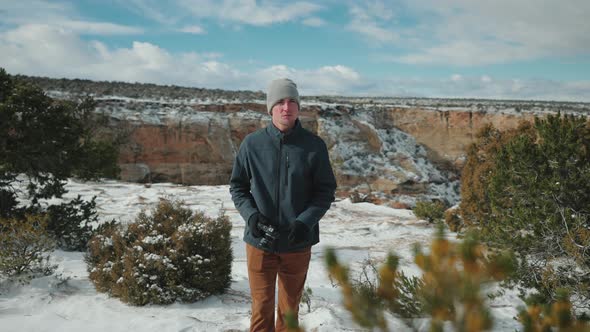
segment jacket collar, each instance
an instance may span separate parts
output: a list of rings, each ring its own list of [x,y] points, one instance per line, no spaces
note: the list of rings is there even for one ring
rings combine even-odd
[[[267,130],[271,137],[275,138],[278,140],[283,140],[283,141],[292,137],[293,137],[302,130],[302,127],[299,119],[296,119],[294,126],[288,131],[284,133],[279,130],[272,122],[267,126]]]

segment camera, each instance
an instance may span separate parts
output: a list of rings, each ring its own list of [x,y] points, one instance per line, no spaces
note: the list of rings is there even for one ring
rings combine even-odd
[[[258,229],[263,232],[263,237],[260,239],[259,244],[262,249],[272,250],[275,242],[279,237],[279,233],[278,229],[274,226],[261,223],[258,223],[257,226]]]

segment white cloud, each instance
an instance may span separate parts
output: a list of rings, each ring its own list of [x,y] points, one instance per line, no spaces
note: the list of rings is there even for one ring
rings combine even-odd
[[[294,68],[284,64],[256,69],[240,67],[224,62],[222,54],[213,52],[203,53],[188,52],[172,53],[155,44],[137,40],[127,47],[112,48],[99,41],[87,41],[70,30],[48,25],[23,25],[10,31],[0,32],[0,63],[9,73],[56,77],[79,78],[99,80],[156,83],[213,88],[263,90],[272,79],[279,77],[289,77],[295,80],[303,95],[400,96],[530,99],[582,101],[590,102],[590,81],[564,82],[545,80],[500,79],[489,76],[467,76],[463,74],[456,74],[446,79],[374,79],[365,77],[353,68],[342,65],[328,65],[315,68]]]
[[[222,55],[224,54],[217,52],[205,52],[200,54],[203,58],[208,59],[218,59],[224,56]]]
[[[274,24],[301,20],[301,24],[317,27],[325,25],[325,21],[312,15],[324,7],[315,3],[306,1],[294,1],[283,0],[271,1],[265,0],[261,1],[253,0],[174,0],[163,3],[157,0],[116,0],[119,4],[147,18],[168,26],[174,26],[184,19],[188,18],[197,19],[216,19],[220,24],[237,30],[241,29],[240,25],[268,26]]]
[[[297,84],[301,93],[308,95],[344,95],[356,90],[364,83],[361,77],[354,69],[341,65],[329,66],[325,66],[315,69],[306,69],[300,70],[289,67],[285,65],[276,65],[258,71],[254,76],[258,79],[259,85],[266,87],[267,82],[280,77],[287,77],[293,79]]]
[[[360,79],[360,75],[352,69],[348,67],[340,65],[334,66],[324,66],[320,68],[319,73],[325,75],[336,76],[334,77],[342,78],[349,81],[357,81]]]
[[[411,81],[393,81],[383,84],[391,87],[401,86],[412,95],[432,97],[459,98],[517,99],[572,101],[583,101],[590,102],[588,91],[590,91],[590,81],[565,82],[546,80],[500,79],[487,76],[480,77],[474,76],[462,76],[460,81],[452,78],[442,80],[426,79]]]
[[[379,43],[388,43],[395,42],[399,40],[399,35],[387,29],[378,26],[375,22],[359,21],[357,20],[350,23],[349,29],[370,38],[373,41]]]
[[[302,1],[293,2],[285,1],[262,1],[259,5],[258,1],[250,0],[225,0],[221,1],[213,0],[178,0],[178,5],[193,16],[199,18],[215,18],[224,21],[260,26],[264,26],[272,24],[293,21],[300,18],[309,16],[320,9],[322,7],[313,3]]]
[[[399,34],[392,29],[386,27],[387,22],[393,17],[393,13],[391,9],[385,5],[382,1],[375,1],[373,2],[363,3],[359,5],[353,4],[350,8],[349,12],[351,17],[351,21],[348,26],[348,29],[367,37],[371,41],[379,43],[392,43],[399,40]]]
[[[477,43],[470,41],[459,40],[453,41],[433,47],[425,47],[417,52],[397,57],[392,57],[395,61],[411,64],[436,64],[466,66],[510,62],[518,60],[525,60],[531,56],[525,47],[521,46],[514,46],[506,47],[502,43],[482,41]]]
[[[451,14],[441,14],[444,24],[440,26],[442,37],[448,39],[456,37],[479,44],[485,38],[502,43],[507,47],[514,46],[522,46],[538,55],[546,53],[564,55],[588,50],[590,37],[586,32],[588,25],[588,15],[590,15],[590,2],[583,0],[571,0],[566,3],[552,0],[522,0],[518,1],[502,0],[491,2],[478,2],[463,0],[446,0],[447,3],[433,2],[434,8],[438,8],[452,3],[459,9]]]
[[[0,34],[0,61],[10,72],[55,76],[67,74],[62,73],[97,60],[98,53],[92,51],[96,48],[81,40],[78,35],[68,30],[47,25],[36,24],[34,25],[24,25],[17,28]]]
[[[241,85],[246,78],[243,73],[214,59],[222,55],[215,53],[200,54],[192,52],[174,54],[152,43],[136,41],[129,47],[112,49],[97,41],[85,41],[73,32],[47,25],[27,25],[0,34],[0,63],[11,73],[57,77],[82,78],[100,80],[116,80],[130,82],[142,82],[223,88],[235,88]]]
[[[316,17],[310,17],[305,19],[301,22],[305,25],[313,27],[320,27],[325,25],[326,23],[325,21],[320,18]]]
[[[196,25],[192,25],[190,26],[186,26],[178,30],[181,32],[193,34],[206,34],[206,31],[200,26]]]
[[[21,26],[24,25],[45,25],[52,26],[79,34],[102,35],[125,35],[140,34],[144,32],[142,28],[106,22],[89,21],[75,18],[80,16],[69,4],[51,2],[39,0],[23,0],[21,1],[8,1],[0,3],[0,12],[2,16],[3,23]]]
[[[590,54],[590,34],[588,34],[590,11],[590,2],[586,0],[573,0],[566,2],[550,0],[509,0],[487,1],[455,0],[425,0],[419,1],[404,0],[395,2],[375,2],[373,7],[385,7],[375,11],[366,6],[355,3],[351,4],[351,29],[374,42],[387,44],[405,49],[401,55],[389,56],[390,60],[409,64],[480,65],[504,63],[521,60],[539,59],[549,57],[577,56]],[[379,12],[387,13],[379,16]]]
[[[297,71],[284,65],[276,65],[260,70],[259,73],[261,76],[261,82],[269,82],[275,79],[280,78],[290,78],[294,79],[296,75]]]
[[[158,0],[116,0],[119,4],[140,15],[165,25],[174,25],[179,19],[179,15],[173,3],[169,1],[165,2],[165,6],[162,6],[162,2]]]
[[[214,52],[202,53],[172,53],[152,43],[138,41],[134,41],[130,47],[110,48],[100,41],[86,41],[71,31],[47,25],[27,25],[5,32],[0,32],[0,61],[9,73],[55,77],[79,78],[100,80],[170,84],[216,88],[264,90],[269,81],[277,77],[292,77],[300,86],[303,94],[346,94],[350,91],[357,90],[362,82],[360,74],[353,69],[342,65],[325,66],[314,69],[299,70],[283,65],[271,66],[248,72],[242,70],[221,61],[222,55]]]
[[[352,4],[350,11],[351,15],[355,18],[363,20],[376,19],[386,21],[390,20],[394,17],[394,13],[392,8],[380,0],[375,0],[371,1],[363,1],[361,5],[356,4]]]
[[[0,2],[0,12],[2,12],[2,19],[3,23],[21,24],[24,23],[37,23],[49,21],[55,21],[58,19],[70,16],[75,12],[72,6],[68,4],[39,0],[30,0],[12,1],[9,0]]]
[[[67,20],[60,23],[58,22],[54,23],[53,25],[74,31],[80,33],[84,34],[105,35],[124,35],[141,34],[143,33],[143,29],[136,27],[122,25],[106,22],[96,22],[78,21],[74,20],[68,21]]]

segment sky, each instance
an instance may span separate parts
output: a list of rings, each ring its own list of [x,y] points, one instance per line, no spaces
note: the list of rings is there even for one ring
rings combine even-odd
[[[387,1],[333,0],[316,1],[258,0],[84,0],[78,1],[16,0],[0,0],[0,66],[12,74],[148,83],[237,90],[265,90],[270,80],[279,77],[289,77],[295,81],[303,95],[324,95],[528,99],[590,102],[590,0],[507,0],[485,1],[463,0],[391,0]]]

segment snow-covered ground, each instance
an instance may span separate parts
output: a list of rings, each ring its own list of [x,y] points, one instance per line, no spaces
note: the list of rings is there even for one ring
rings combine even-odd
[[[54,251],[51,258],[58,267],[55,275],[35,279],[27,286],[5,285],[0,290],[0,331],[112,331],[248,331],[250,302],[245,253],[245,246],[241,239],[245,224],[232,204],[227,186],[184,186],[168,184],[154,184],[148,188],[143,185],[110,181],[91,183],[69,181],[65,198],[70,199],[79,195],[87,199],[97,195],[97,208],[102,221],[115,218],[124,223],[130,223],[141,209],[150,208],[161,197],[183,200],[190,208],[201,210],[211,216],[217,216],[221,207],[233,223],[232,238],[234,257],[231,288],[226,293],[189,304],[130,306],[95,290],[89,279],[82,253]],[[352,204],[349,200],[336,201],[321,222],[321,242],[312,249],[312,259],[306,285],[312,290],[310,311],[302,304],[300,321],[307,331],[361,331],[341,304],[340,289],[331,283],[324,265],[323,255],[326,247],[334,247],[340,260],[352,266],[354,276],[363,260],[370,258],[382,258],[390,250],[401,256],[401,268],[408,274],[420,273],[412,261],[412,244],[416,242],[427,244],[434,230],[433,226],[416,218],[411,211],[363,203]],[[520,325],[512,319],[517,314],[516,307],[522,304],[514,292],[508,291],[491,303],[496,331],[514,331]],[[404,331],[402,323],[389,316],[391,331]]]

